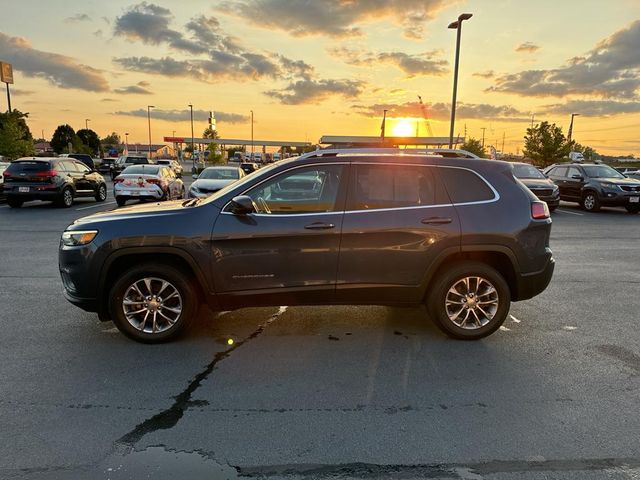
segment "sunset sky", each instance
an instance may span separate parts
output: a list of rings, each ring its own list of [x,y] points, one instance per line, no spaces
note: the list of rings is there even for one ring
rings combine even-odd
[[[156,105],[152,112],[152,141],[161,142],[164,135],[190,136],[187,105],[192,102],[196,115],[196,137],[205,129],[208,110],[215,110],[221,137],[250,138],[249,111],[255,111],[255,138],[317,142],[321,135],[378,135],[383,109],[389,109],[388,135],[408,127],[414,135],[416,122],[421,136],[428,133],[416,98],[420,94],[425,102],[434,136],[448,136],[456,32],[446,26],[464,11],[474,16],[463,24],[456,134],[480,138],[485,127],[487,145],[505,142],[506,153],[522,150],[522,138],[532,118],[558,123],[566,133],[571,112],[580,113],[574,125],[574,139],[605,154],[640,154],[640,0],[464,0],[238,0],[128,1],[22,0],[2,9],[0,20],[0,61],[13,63],[12,107],[29,113],[29,124],[34,136],[49,138],[58,124],[67,123],[80,130],[89,117],[89,126],[103,136],[113,131],[130,133],[130,142],[147,142],[146,105]],[[6,110],[6,95],[1,94],[0,109]]]

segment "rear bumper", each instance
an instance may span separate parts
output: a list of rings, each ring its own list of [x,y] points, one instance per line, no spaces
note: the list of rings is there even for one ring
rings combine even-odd
[[[552,278],[555,266],[555,261],[552,256],[548,261],[546,266],[540,271],[526,274],[522,274],[518,276],[517,284],[517,298],[511,299],[514,301],[526,300],[538,295],[546,289]]]

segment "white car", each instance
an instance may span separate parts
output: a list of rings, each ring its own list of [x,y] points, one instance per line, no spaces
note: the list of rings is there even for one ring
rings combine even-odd
[[[121,174],[114,179],[114,196],[119,207],[122,206],[130,199],[151,200],[162,200],[181,199],[185,197],[185,189],[183,181],[177,177],[171,168],[160,165],[133,165],[124,169]]]
[[[157,159],[156,162],[159,165],[167,166],[171,168],[177,176],[179,178],[181,178],[183,173],[183,167],[178,161],[170,159]]]
[[[228,185],[237,181],[245,176],[245,172],[240,168],[232,166],[213,166],[205,169],[196,177],[196,181],[190,186],[189,195],[190,198],[201,198],[206,197],[218,191]]]

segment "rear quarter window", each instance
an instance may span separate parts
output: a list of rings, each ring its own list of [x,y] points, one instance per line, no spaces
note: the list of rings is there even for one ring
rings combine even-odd
[[[438,171],[442,180],[453,203],[465,203],[487,201],[495,200],[495,195],[493,191],[481,177],[472,171],[460,168],[446,167],[439,167]]]

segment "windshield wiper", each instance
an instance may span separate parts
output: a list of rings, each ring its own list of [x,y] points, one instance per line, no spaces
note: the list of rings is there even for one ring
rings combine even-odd
[[[193,206],[200,202],[201,200],[202,199],[197,197],[195,198],[186,200],[186,201],[182,203],[183,208],[184,207],[188,207]]]

